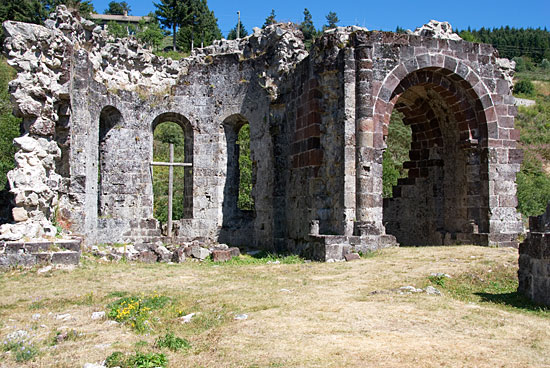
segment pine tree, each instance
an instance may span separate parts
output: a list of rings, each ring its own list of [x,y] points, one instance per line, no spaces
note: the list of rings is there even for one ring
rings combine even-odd
[[[312,20],[312,16],[308,9],[306,8],[305,8],[303,13],[304,15],[304,19],[299,28],[302,32],[304,36],[305,41],[311,41],[315,37],[317,32],[316,31]]]
[[[180,25],[180,29],[177,34],[177,45],[184,51],[189,51],[195,45],[200,45],[207,46],[212,44],[214,40],[221,39],[222,35],[217,23],[217,18],[215,17],[214,12],[209,10],[206,0],[191,0],[187,1],[188,5],[183,13],[182,22]]]
[[[41,0],[40,2],[42,3],[45,10],[47,14],[48,14],[55,10],[56,7],[60,5],[65,5],[68,9],[76,11],[83,17],[87,17],[90,13],[95,13],[94,7],[90,0]]]
[[[325,28],[323,29],[332,29],[337,27],[337,22],[338,24],[339,20],[336,13],[331,11],[326,15],[327,25],[323,27]]]
[[[173,49],[175,52],[177,48],[176,41],[177,29],[183,24],[186,11],[190,1],[188,0],[161,0],[160,3],[153,3],[157,9],[155,12],[161,24],[170,29],[172,29],[173,43]]]
[[[239,26],[239,22],[240,22],[239,34],[239,38],[242,38],[247,36],[248,35],[248,31],[247,31],[242,23],[242,22],[239,21],[235,27],[232,29],[230,31],[227,36],[228,41],[229,40],[233,40],[237,39],[237,27]]]
[[[406,29],[403,28],[399,26],[397,26],[395,32],[395,33],[399,34],[403,34],[407,33]]]
[[[262,27],[262,29],[264,29],[268,26],[277,23],[276,19],[275,18],[275,11],[276,10],[272,9],[270,15],[266,18],[264,23]]]
[[[115,1],[111,1],[108,5],[108,9],[105,9],[104,14],[119,15],[129,15],[131,11],[131,9],[129,5],[124,1],[120,2]]]

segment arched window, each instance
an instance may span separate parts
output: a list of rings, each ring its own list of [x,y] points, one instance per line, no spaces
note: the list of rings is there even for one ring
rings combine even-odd
[[[193,218],[193,131],[189,120],[182,115],[175,113],[165,113],[158,116],[152,123],[153,137],[152,158],[153,164],[152,168],[153,206],[154,217],[162,222],[168,222],[168,216],[170,171],[172,167],[172,220]],[[172,154],[169,152],[172,145]]]

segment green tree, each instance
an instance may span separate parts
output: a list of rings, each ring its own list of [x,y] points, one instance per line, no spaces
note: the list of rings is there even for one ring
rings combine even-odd
[[[227,36],[228,41],[229,40],[233,40],[237,39],[237,27],[239,26],[239,22],[234,28],[230,30]],[[247,31],[242,23],[243,22],[240,23],[239,36],[241,38],[245,37],[248,35],[248,31]]]
[[[407,33],[406,29],[403,28],[399,26],[397,26],[395,32],[396,33],[400,34],[404,34]]]
[[[128,30],[127,26],[120,23],[113,21],[111,21],[107,23],[107,32],[112,35],[116,38],[123,38],[128,37]]]
[[[92,13],[96,13],[93,4],[88,0],[41,0],[44,5],[44,8],[48,14],[55,10],[56,7],[60,5],[65,5],[68,9],[76,11],[83,17],[88,17]]]
[[[304,19],[299,28],[302,32],[304,36],[305,42],[310,41],[314,39],[317,33],[312,20],[312,16],[308,9],[306,8],[305,8],[303,13],[304,15]]]
[[[183,21],[180,26],[180,29],[177,35],[177,45],[184,51],[188,51],[191,49],[191,45],[202,45],[207,46],[212,44],[214,40],[222,38],[221,32],[218,26],[214,12],[209,9],[206,0],[191,0],[184,14]]]
[[[21,119],[15,117],[12,113],[12,106],[8,91],[8,84],[16,75],[15,70],[9,66],[4,58],[0,56],[0,191],[7,186],[7,181],[6,175],[8,171],[14,168],[14,156],[16,151],[12,140],[20,135],[20,127]]]
[[[519,80],[514,86],[514,93],[519,94],[530,96],[534,95],[535,91],[535,88],[533,83],[529,80]]]
[[[518,209],[524,216],[533,216],[542,214],[545,211],[546,205],[550,199],[550,179],[543,171],[540,157],[538,158],[529,150],[526,155],[520,171],[517,175],[517,187]]]
[[[108,9],[105,9],[104,14],[117,15],[129,15],[131,11],[131,10],[130,6],[124,1],[120,2],[115,1],[111,1],[108,5]]]
[[[143,43],[148,46],[155,49],[159,49],[162,44],[163,39],[165,34],[161,28],[157,20],[155,19],[153,14],[149,14],[149,16],[152,20],[148,22],[143,19],[139,21],[138,27],[138,31],[135,36]]]
[[[250,146],[250,124],[244,124],[239,131],[237,143],[239,147],[239,170],[240,174],[239,183],[239,193],[237,205],[240,210],[254,210],[254,203],[252,195],[252,164]]]
[[[403,168],[403,163],[409,159],[409,153],[412,136],[411,128],[403,123],[402,116],[403,115],[394,110],[391,117],[388,129],[388,135],[386,139],[387,147],[383,155],[383,198],[391,198],[393,194],[393,186],[397,185],[397,180],[407,176],[407,170]]]
[[[272,9],[270,15],[266,18],[264,23],[262,27],[262,29],[264,29],[268,26],[277,23],[276,19],[274,18],[276,17],[274,9]]]
[[[169,144],[174,143],[174,162],[184,162],[184,133],[182,128],[177,124],[173,122],[165,122],[160,124],[155,128],[153,136],[153,161],[169,162]],[[153,171],[154,218],[164,223],[167,221],[168,207],[168,185],[169,167],[164,167],[154,166]],[[173,219],[175,220],[183,218],[184,188],[184,168],[174,168],[173,173],[174,177],[173,198]]]
[[[339,20],[336,13],[331,11],[326,15],[327,25],[323,27],[325,28],[323,29],[332,29],[337,27],[337,22],[338,24]]]
[[[482,42],[470,31],[466,30],[458,33],[461,38],[466,41],[471,42],[475,42],[477,43]]]
[[[5,21],[10,20],[38,24],[42,24],[46,16],[46,11],[41,1],[37,0],[2,0],[0,3],[0,25]],[[3,51],[4,37],[3,28],[0,26],[0,51]]]
[[[177,33],[177,29],[184,23],[185,19],[185,15],[190,2],[189,0],[161,0],[160,3],[153,3],[157,9],[155,13],[159,20],[162,25],[172,30],[173,42],[173,49],[175,52],[177,48],[176,37]]]

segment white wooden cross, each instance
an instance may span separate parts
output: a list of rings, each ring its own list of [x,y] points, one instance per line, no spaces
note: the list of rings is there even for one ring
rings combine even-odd
[[[169,149],[169,162],[151,162],[151,166],[169,166],[168,201],[168,208],[167,231],[167,236],[170,237],[172,236],[172,227],[173,191],[173,171],[174,167],[190,167],[193,165],[190,163],[178,163],[174,162],[174,144],[170,142]]]

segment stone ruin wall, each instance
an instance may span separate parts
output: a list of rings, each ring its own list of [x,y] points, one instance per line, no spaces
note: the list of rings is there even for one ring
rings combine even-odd
[[[539,216],[534,216],[529,218],[529,231],[525,240],[520,244],[519,251],[519,268],[518,275],[519,281],[518,292],[526,296],[535,302],[541,304],[550,305],[550,203],[546,209],[545,213]]]
[[[399,242],[406,244],[438,244],[463,243],[513,245],[522,228],[515,207],[515,176],[521,161],[521,152],[514,148],[518,133],[512,126],[516,112],[510,90],[511,65],[499,58],[492,46],[465,42],[448,32],[442,36],[424,28],[412,36],[368,31],[353,26],[326,32],[307,53],[300,32],[291,25],[277,24],[238,41],[218,41],[214,46],[195,50],[191,57],[177,61],[157,57],[131,39],[113,40],[91,22],[77,19],[61,6],[44,27],[6,21],[8,62],[18,70],[18,78],[9,85],[18,115],[24,118],[25,135],[17,140],[16,168],[8,176],[15,199],[14,224],[1,225],[0,235],[6,241],[55,235],[52,221],[93,243],[152,242],[163,239],[160,224],[152,217],[152,131],[159,122],[172,121],[182,125],[186,139],[186,160],[194,167],[185,171],[185,218],[176,222],[175,241],[198,239],[241,245],[246,244],[277,251],[291,250],[321,259],[340,258],[351,249],[374,249]],[[413,129],[408,178],[400,181],[391,200],[382,201],[382,159],[390,113],[396,107]],[[236,208],[237,131],[245,123],[250,123],[255,211],[251,214]]]

